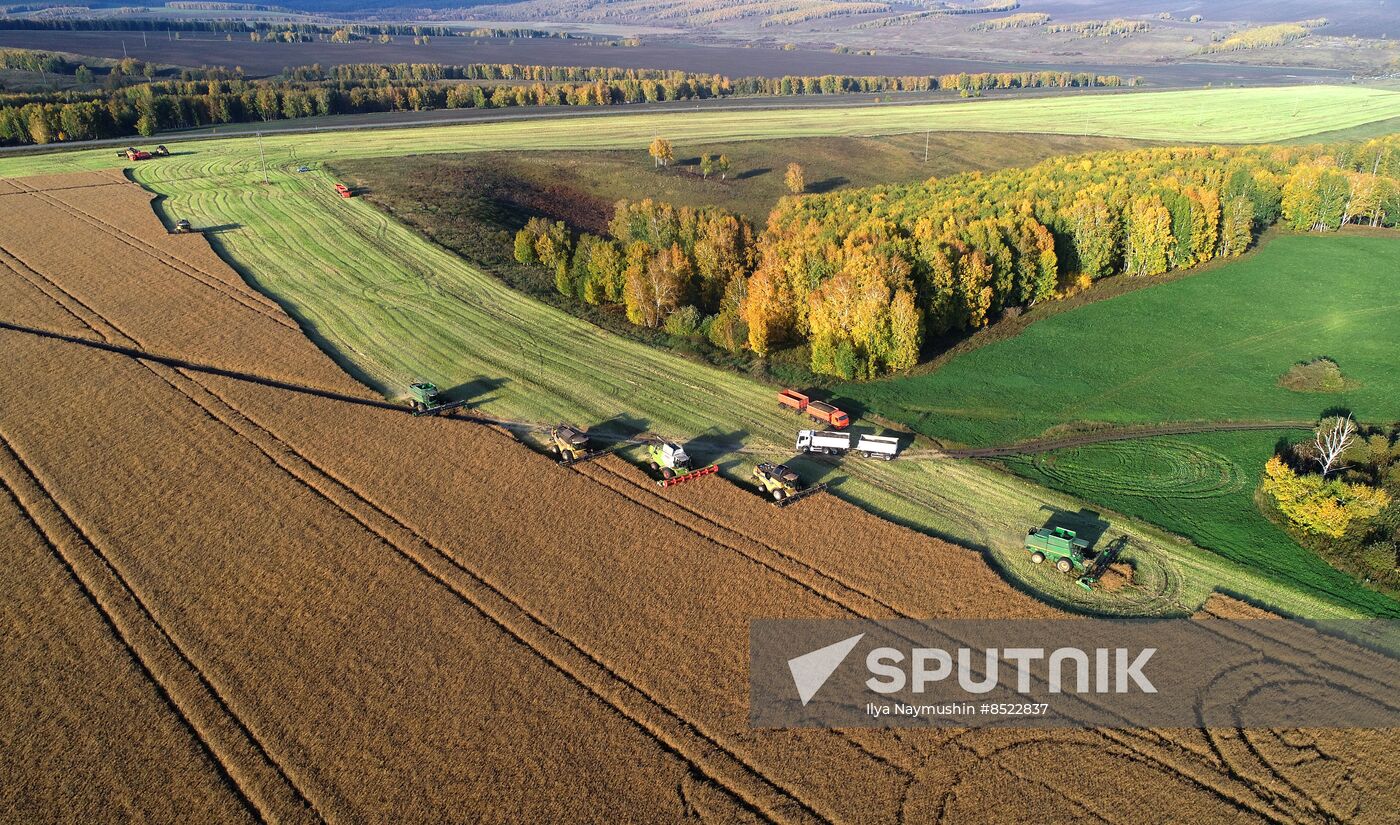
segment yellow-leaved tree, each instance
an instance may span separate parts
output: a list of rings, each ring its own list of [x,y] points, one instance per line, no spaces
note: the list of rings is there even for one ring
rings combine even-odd
[[[1321,475],[1298,474],[1276,455],[1266,464],[1263,488],[1270,494],[1284,516],[1293,524],[1307,531],[1335,538],[1341,538],[1354,523],[1376,516],[1390,503],[1390,497],[1384,490],[1363,484],[1350,484],[1337,479],[1324,479]]]

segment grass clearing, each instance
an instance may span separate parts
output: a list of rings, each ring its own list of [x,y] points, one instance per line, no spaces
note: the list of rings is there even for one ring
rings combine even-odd
[[[955,357],[932,373],[841,388],[874,412],[924,432],[975,445],[998,444],[1102,426],[1197,421],[1311,422],[1334,405],[1349,408],[1362,420],[1389,421],[1400,415],[1400,378],[1394,355],[1400,347],[1400,238],[1351,231],[1334,236],[1279,236],[1248,257],[1203,273],[1046,317],[1019,334]],[[1252,499],[1258,478],[1279,437],[1299,437],[1297,430],[1219,433],[1090,445],[1005,462],[1029,479],[1156,524],[1275,579],[1387,612],[1395,601],[1365,589],[1300,546],[1260,514]]]
[[[1400,239],[1383,234],[1348,232],[1338,235],[1280,236],[1247,257],[1204,273],[1063,312],[1030,325],[1017,337],[992,343],[954,359],[930,374],[841,387],[879,415],[908,423],[920,431],[972,445],[998,444],[1027,439],[1061,427],[1196,421],[1312,421],[1331,405],[1349,406],[1362,421],[1400,418],[1400,376],[1394,358],[1400,343]],[[1277,377],[1321,352],[1341,365],[1354,386],[1325,398],[1280,387]]]
[[[1369,601],[1359,592],[1354,579],[1295,542],[1260,512],[1254,500],[1260,474],[1279,439],[1298,440],[1299,431],[1281,430],[1199,434],[1096,444],[1005,460],[1008,465],[1031,480],[1155,523],[1227,558],[1289,584],[1350,599],[1371,602],[1372,608],[1383,613],[1394,601],[1377,592]]]

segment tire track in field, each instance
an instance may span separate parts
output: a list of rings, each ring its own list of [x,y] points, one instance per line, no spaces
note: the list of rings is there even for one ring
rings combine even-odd
[[[173,649],[183,664],[197,676],[199,684],[239,734],[230,741],[228,735],[222,737],[225,741],[217,750],[226,754],[235,753],[246,759],[251,751],[276,777],[275,787],[262,793],[278,807],[287,808],[287,798],[295,802],[289,822],[304,818],[295,811],[302,808],[315,819],[325,822],[325,818],[253,731],[232,709],[231,705],[189,653],[159,620],[108,552],[100,551],[95,537],[77,527],[77,519],[61,506],[51,490],[45,487],[45,494],[79,532],[87,545],[100,556],[120,585],[140,606],[145,619]],[[53,290],[65,297],[73,306],[59,302],[66,310],[96,334],[105,339],[116,337],[140,345],[135,338],[41,272],[25,265],[31,273],[47,282]],[[22,459],[17,449],[0,431],[0,439],[25,467],[26,472],[38,479],[38,475]],[[158,369],[174,369],[137,358],[137,363],[169,383]],[[243,769],[225,766],[230,776]],[[267,776],[254,777],[264,784],[270,781]],[[254,767],[253,774],[267,773]],[[201,698],[201,691],[194,691],[196,699]],[[191,695],[187,686],[185,695]]]
[[[49,190],[27,188],[27,192],[36,196],[121,242],[212,289],[284,326],[301,332],[273,300],[244,284],[234,283],[189,262],[101,217],[49,194]]]
[[[238,288],[162,250],[158,247],[119,227],[35,188],[26,188],[26,192],[35,196],[142,254],[155,259],[174,271],[184,275],[245,308],[261,315],[284,327],[301,334],[300,328],[279,309],[259,293],[253,294]]]
[[[325,821],[234,713],[218,691],[156,617],[150,607],[112,559],[111,553],[83,526],[7,434],[0,429],[0,478],[9,477],[4,486],[13,490],[21,505],[103,618],[180,721],[188,729],[234,791],[260,821],[304,823]]]
[[[11,499],[23,519],[37,535],[86,603],[91,607],[113,639],[129,658],[137,671],[149,684],[159,700],[176,719],[178,727],[188,734],[223,783],[256,820],[268,822],[261,807],[254,803],[217,755],[206,738],[190,719],[135,646],[114,614],[91,588],[62,546],[86,544],[79,529],[69,520],[53,500],[45,495],[37,480],[18,459],[9,442],[0,433],[0,491]],[[16,485],[27,488],[32,505],[27,507]],[[51,518],[45,519],[35,514],[34,509],[52,509]],[[18,480],[13,484],[6,480],[7,470]],[[95,552],[91,545],[87,544],[89,552]]]
[[[1292,420],[1276,421],[1229,421],[1165,424],[1105,429],[1101,431],[1054,438],[1025,441],[1000,446],[909,451],[900,455],[900,459],[952,459],[990,458],[1031,454],[1108,442],[1144,439],[1165,436],[1282,429],[1311,429],[1316,422]]]
[[[297,452],[293,447],[239,411],[211,389],[174,367],[138,358],[138,362],[257,450],[299,483],[361,525],[421,571],[575,683],[623,716],[659,745],[725,790],[740,804],[766,820],[796,822],[829,820],[789,790],[785,789],[708,734],[539,618],[508,594],[437,547],[374,502]],[[141,342],[38,271],[30,269],[94,317],[90,321],[69,310],[102,337],[119,336],[139,347]],[[206,394],[218,404],[200,402],[199,393]],[[258,430],[271,444],[259,443]],[[319,486],[305,476],[322,481]],[[277,764],[263,748],[270,763]]]
[[[296,450],[292,445],[238,409],[216,391],[187,376],[182,376],[198,389],[176,388],[313,492],[360,524],[432,581],[441,586],[575,684],[616,711],[665,750],[729,793],[739,804],[763,818],[778,821],[825,821],[830,819],[727,748],[721,741],[620,673],[576,641],[563,634],[505,590],[459,560],[360,491]],[[198,399],[200,393],[209,395],[212,404]]]
[[[599,462],[592,462],[576,468],[582,473],[679,526],[716,544],[729,549],[780,575],[817,596],[869,621],[881,621],[851,604],[866,601],[878,605],[898,618],[919,620],[899,608],[810,564],[794,558],[780,549],[744,534],[706,514],[668,498]],[[1091,731],[1159,765],[1164,769],[1181,776],[1232,807],[1245,807],[1266,818],[1279,818],[1281,814],[1259,809],[1269,803],[1260,797],[1251,781],[1231,770],[1225,774],[1255,796],[1254,800],[1245,799],[1211,781],[1211,774],[1218,778],[1222,772],[1199,766],[1190,771],[1161,755],[1144,752],[1139,747],[1165,748],[1180,750],[1180,746],[1153,730],[1133,732],[1108,728],[1096,728]],[[595,468],[621,480],[624,486],[641,492],[642,496],[665,502],[691,517],[708,523],[780,558],[786,566],[808,570],[828,585],[853,594],[854,598],[828,594],[823,585],[801,580],[800,575],[784,571],[779,566],[741,549],[733,544],[698,530],[683,517],[670,516],[661,508],[647,503],[590,472]]]

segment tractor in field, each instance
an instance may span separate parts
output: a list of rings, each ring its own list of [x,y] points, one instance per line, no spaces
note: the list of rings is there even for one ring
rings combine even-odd
[[[345,199],[353,198],[353,191],[346,185],[342,183],[336,183],[334,187],[335,190],[339,196]]]
[[[1030,554],[1030,560],[1035,564],[1043,564],[1049,559],[1060,573],[1068,575],[1073,572],[1081,573],[1076,583],[1089,590],[1096,580],[1091,575],[1091,562],[1087,552],[1089,546],[1088,542],[1077,537],[1075,531],[1061,527],[1047,528],[1029,528],[1025,541],[1025,548]]]
[[[131,161],[138,161],[150,159],[154,156],[149,152],[133,147],[128,147],[116,153],[117,157],[124,157]]]
[[[192,226],[189,220],[185,219],[176,220],[174,227],[175,233],[180,234],[186,234],[192,232]]]
[[[692,469],[692,461],[681,445],[659,438],[652,438],[646,442],[649,468],[661,475],[660,486],[667,487],[688,482],[718,472],[718,465],[712,465],[698,469]]]
[[[154,156],[164,157],[169,155],[170,153],[168,149],[165,145],[157,145],[154,150]]]
[[[799,474],[786,466],[765,462],[757,465],[752,473],[756,484],[762,492],[772,497],[774,504],[779,507],[785,507],[801,499],[826,489],[825,483],[803,488]]]

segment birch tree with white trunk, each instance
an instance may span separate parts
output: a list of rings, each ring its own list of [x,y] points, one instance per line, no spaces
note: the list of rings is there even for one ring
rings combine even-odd
[[[1348,415],[1325,419],[1320,422],[1315,432],[1315,446],[1317,450],[1317,461],[1321,467],[1321,471],[1324,478],[1334,471],[1341,468],[1338,464],[1340,457],[1355,441],[1357,429],[1349,414]]]

